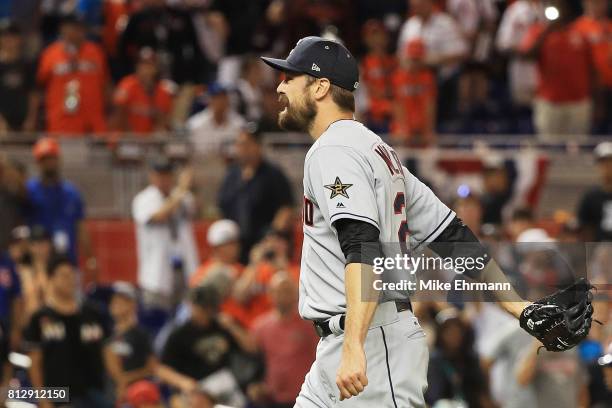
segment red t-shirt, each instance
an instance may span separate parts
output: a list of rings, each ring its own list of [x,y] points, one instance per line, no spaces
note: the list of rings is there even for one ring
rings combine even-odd
[[[612,22],[610,19],[600,20],[596,20],[590,17],[584,16],[575,21],[575,29],[579,32],[588,40],[591,46],[594,65],[603,84],[608,87],[612,87]]]
[[[276,311],[271,311],[258,319],[254,324],[252,332],[258,345],[264,356],[266,370],[265,383],[270,396],[275,403],[294,403],[306,375],[315,359],[316,349],[319,339],[315,332],[311,323],[301,319],[297,313],[286,319],[282,319]]]
[[[56,41],[50,45],[43,51],[38,68],[37,80],[45,89],[45,103],[47,118],[47,132],[61,132],[66,135],[90,132],[102,132],[107,129],[104,113],[104,92],[109,76],[106,59],[100,47],[93,42],[85,41],[75,53],[69,52],[63,41]]]
[[[405,124],[394,123],[393,128],[406,128],[409,136],[417,133],[421,133],[427,128],[428,110],[430,106],[436,98],[436,84],[434,75],[431,71],[424,69],[416,71],[409,71],[405,69],[398,69],[393,75],[392,80],[394,91],[394,100],[402,107],[405,120]]]
[[[369,103],[369,111],[373,119],[378,120],[383,120],[391,114],[391,101],[392,93],[391,76],[397,65],[397,61],[394,55],[382,55],[368,54],[362,60],[361,65],[362,81],[367,88]]]
[[[121,80],[118,85],[114,95],[114,103],[118,106],[125,108],[127,111],[127,116],[128,128],[120,130],[130,131],[138,133],[149,133],[154,130],[156,118],[161,114],[169,114],[172,108],[175,85],[170,81],[164,80],[158,81],[152,92],[148,92],[136,76],[137,75],[129,75]]]
[[[587,99],[590,95],[590,79],[591,59],[589,45],[583,35],[576,28],[574,23],[562,29],[550,32],[542,43],[540,53],[537,60],[539,79],[537,94],[540,98],[554,103],[575,102]],[[521,48],[525,50],[531,48],[545,28],[543,24],[537,23],[530,27],[523,40]]]

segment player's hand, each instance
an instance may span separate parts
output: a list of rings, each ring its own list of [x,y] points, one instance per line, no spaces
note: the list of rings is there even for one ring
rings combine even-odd
[[[336,383],[340,392],[340,400],[348,399],[361,393],[367,385],[368,381],[366,373],[366,357],[362,346],[354,346],[345,344],[342,354],[340,365],[337,372]]]

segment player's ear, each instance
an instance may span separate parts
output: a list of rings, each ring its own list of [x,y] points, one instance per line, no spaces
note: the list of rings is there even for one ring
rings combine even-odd
[[[331,87],[331,85],[330,81],[326,78],[319,78],[321,79],[317,79],[316,83],[313,88],[314,96],[313,94],[314,99],[318,100],[322,100],[330,91]]]

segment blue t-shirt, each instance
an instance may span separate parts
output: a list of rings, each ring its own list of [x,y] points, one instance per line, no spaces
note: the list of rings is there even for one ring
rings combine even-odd
[[[0,322],[7,327],[11,316],[11,305],[13,300],[17,297],[21,295],[21,286],[19,278],[16,272],[15,265],[6,253],[2,254],[0,252]]]
[[[52,186],[43,185],[39,178],[32,178],[27,183],[27,188],[30,204],[28,219],[30,226],[41,225],[45,227],[52,239],[54,250],[67,254],[73,262],[77,263],[77,236],[78,224],[84,217],[84,205],[80,193],[72,183],[64,181]]]

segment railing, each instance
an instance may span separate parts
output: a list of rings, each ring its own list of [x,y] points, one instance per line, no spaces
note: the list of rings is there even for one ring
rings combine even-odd
[[[132,197],[147,184],[146,159],[154,154],[163,152],[179,161],[188,160],[194,163],[196,194],[202,204],[202,216],[215,218],[217,191],[224,175],[226,160],[218,155],[193,152],[188,140],[183,133],[169,133],[140,137],[119,137],[115,134],[64,138],[60,139],[62,151],[63,174],[80,188],[86,200],[88,217],[97,218],[129,218]],[[540,213],[546,217],[554,209],[574,210],[577,200],[585,189],[598,181],[591,154],[593,147],[602,140],[611,140],[611,137],[589,137],[574,143],[550,143],[540,142],[532,136],[491,136],[441,135],[435,148],[425,150],[406,148],[397,148],[401,157],[425,161],[485,158],[494,155],[504,158],[514,157],[528,152],[546,156],[549,161],[546,183],[539,204]],[[264,139],[266,156],[283,168],[292,182],[296,198],[302,195],[303,160],[311,141],[307,135],[293,133],[267,134]],[[14,134],[0,139],[0,151],[25,164],[30,175],[36,174],[36,167],[31,155],[31,146],[39,134]]]

